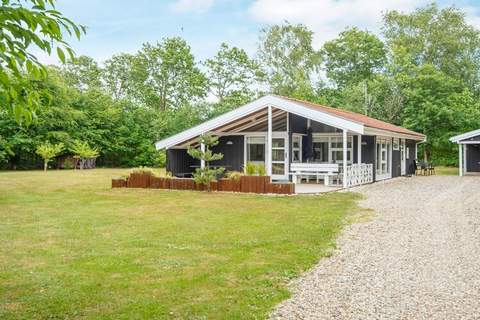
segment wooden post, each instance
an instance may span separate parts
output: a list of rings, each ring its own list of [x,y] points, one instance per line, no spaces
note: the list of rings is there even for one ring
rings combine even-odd
[[[347,186],[347,144],[347,130],[345,129],[343,129],[343,187],[346,188]]]
[[[463,175],[464,175],[468,172],[467,169],[467,144],[463,144]]]
[[[357,135],[358,144],[357,153],[357,163],[360,164],[362,163],[362,135],[358,134],[360,135]]]
[[[201,160],[200,163],[201,169],[204,169],[205,167],[205,160]],[[205,151],[205,144],[201,143],[200,146],[202,153],[206,152]]]
[[[461,144],[459,144],[459,176],[463,176],[463,145]]]
[[[272,108],[270,104],[268,107],[268,125],[267,140],[266,161],[267,171],[267,175],[271,177],[272,173]]]

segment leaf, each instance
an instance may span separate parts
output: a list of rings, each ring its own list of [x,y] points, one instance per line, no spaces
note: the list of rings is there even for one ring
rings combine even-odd
[[[65,54],[63,50],[59,47],[57,47],[57,54],[62,63],[65,64],[66,60],[65,59]]]

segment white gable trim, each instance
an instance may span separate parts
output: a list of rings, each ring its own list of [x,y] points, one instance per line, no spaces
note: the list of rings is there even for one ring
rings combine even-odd
[[[480,135],[480,129],[472,131],[459,135],[455,136],[449,139],[452,142],[457,143],[461,143],[461,140],[469,139],[470,138]]]
[[[393,131],[383,130],[369,127],[365,127],[365,135],[383,136],[396,138],[413,140],[418,141],[426,141],[426,137],[424,136],[411,135],[407,134],[394,132]]]
[[[180,143],[184,142],[202,134],[207,133],[223,125],[241,118],[249,114],[260,110],[270,105],[276,108],[319,122],[341,129],[343,129],[360,134],[364,134],[364,127],[362,123],[355,122],[338,117],[321,111],[306,107],[300,104],[275,96],[267,95],[250,103],[184,131],[163,140],[159,141],[155,144],[157,150],[172,147]]]

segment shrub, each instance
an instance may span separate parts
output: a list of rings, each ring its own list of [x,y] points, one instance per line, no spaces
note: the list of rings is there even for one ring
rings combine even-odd
[[[39,155],[44,159],[44,171],[47,171],[48,163],[65,149],[63,143],[55,144],[51,145],[48,141],[43,144],[37,147],[36,152]]]
[[[244,168],[245,174],[251,176],[256,174],[257,172],[257,166],[253,163],[252,162],[248,162],[245,166]]]
[[[155,175],[154,170],[148,167],[146,167],[140,166],[142,167],[135,168],[131,170],[131,173],[146,174],[154,176]]]
[[[217,169],[210,168],[210,162],[213,161],[220,160],[224,157],[222,153],[213,153],[211,149],[214,146],[218,145],[218,137],[213,136],[209,135],[201,135],[198,141],[200,145],[204,144],[204,151],[200,148],[194,148],[188,147],[187,153],[192,157],[199,160],[204,161],[205,165],[203,168],[196,168],[194,175],[194,179],[196,183],[205,185],[209,193],[211,190],[211,182],[216,180],[217,176],[221,176],[226,168],[221,167],[215,168]]]
[[[227,173],[227,178],[228,178],[232,180],[237,182],[240,181],[240,177],[244,174],[238,171],[232,171]]]
[[[260,164],[258,164],[256,170],[258,175],[261,176],[265,176],[266,174],[266,170],[264,165]]]

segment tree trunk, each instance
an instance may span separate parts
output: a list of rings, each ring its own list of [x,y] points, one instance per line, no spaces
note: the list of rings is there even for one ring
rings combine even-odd
[[[428,152],[426,144],[424,147],[424,161],[427,162],[428,162]]]
[[[48,161],[46,160],[44,160],[44,172],[48,171],[47,170],[48,165]]]

